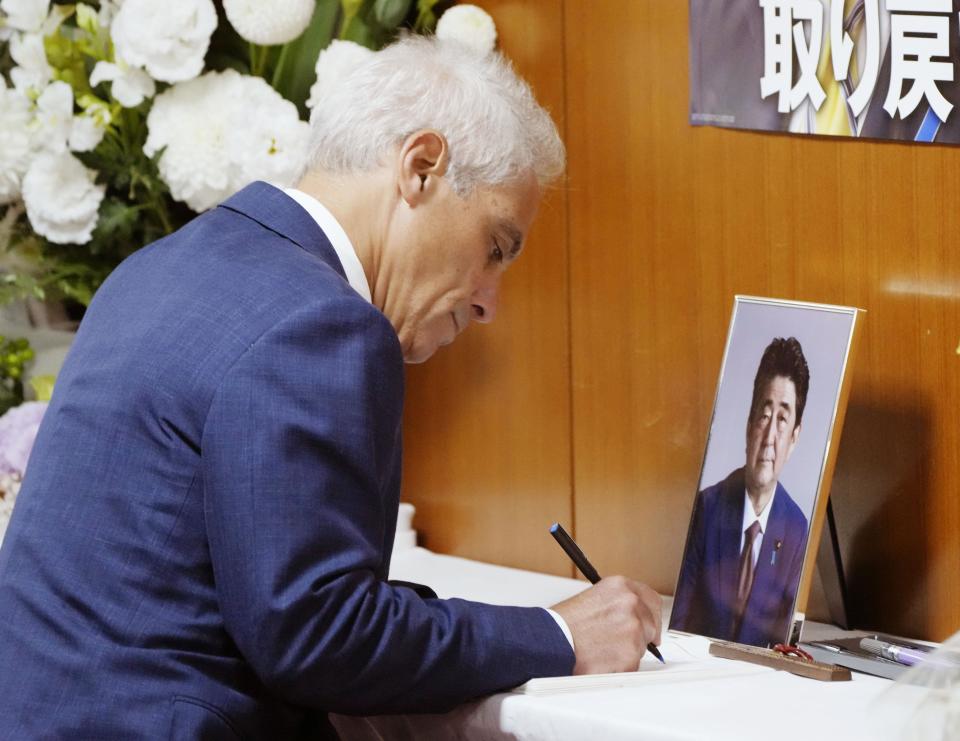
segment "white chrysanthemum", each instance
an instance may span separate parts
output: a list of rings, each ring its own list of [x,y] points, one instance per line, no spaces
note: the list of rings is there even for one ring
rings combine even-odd
[[[309,24],[316,5],[315,0],[275,0],[271,3],[260,0],[224,0],[223,4],[228,20],[240,36],[245,40],[258,45],[275,45],[284,44],[297,38],[303,33]]]
[[[207,73],[197,79],[175,85],[157,96],[147,120],[148,137],[143,149],[150,157],[163,148],[158,170],[174,196],[196,211],[207,210],[255,179],[267,178],[279,185],[288,185],[302,166],[309,133],[309,126],[298,119],[296,107],[277,93],[261,78],[242,75],[233,70]]]
[[[0,5],[0,11],[6,14],[6,25],[17,30],[32,33],[40,31],[47,17],[51,0],[1,0]]]
[[[90,240],[98,217],[98,210],[104,195],[105,188],[94,183],[95,173],[87,168],[68,151],[60,154],[42,153],[33,160],[23,180],[22,193],[28,217],[34,231],[51,241],[60,244],[84,244]]]
[[[13,36],[10,41],[10,54],[17,66],[11,70],[10,75],[12,81],[17,90],[26,95],[31,91],[35,94],[42,90],[52,78],[52,71],[47,61],[43,43],[43,37],[39,34],[19,34]]]
[[[255,95],[252,90],[250,98],[258,114],[245,125],[241,122],[237,123],[235,152],[240,159],[242,166],[242,182],[237,184],[237,189],[255,180],[264,180],[280,187],[290,186],[300,173],[306,160],[309,140],[309,124],[300,120],[295,106],[278,95],[272,88],[264,84]]]
[[[111,24],[111,36],[114,41],[117,57],[131,67],[143,67],[156,80],[173,83],[191,79],[200,74],[211,37],[217,23],[216,12],[212,0],[179,0],[165,3],[154,0],[125,0]]]
[[[100,61],[95,66],[90,76],[90,86],[94,87],[105,81],[112,82],[111,89],[111,96],[124,107],[131,108],[140,105],[145,98],[152,97],[155,93],[155,82],[146,72],[141,69],[127,65],[122,60],[117,64]]]
[[[0,92],[0,131],[4,132],[0,138],[0,204],[8,203],[19,198],[22,179],[30,163],[31,151],[31,142],[30,125],[32,118],[29,101],[15,90],[2,88]]]
[[[311,110],[317,106],[325,95],[331,84],[335,82],[370,59],[375,52],[355,42],[344,40],[333,40],[319,55],[315,66],[316,80],[310,90],[309,98],[306,105]]]
[[[490,53],[495,47],[497,36],[496,28],[492,17],[485,11],[475,5],[464,4],[451,7],[440,17],[436,27],[436,37],[445,40],[454,40],[469,46],[482,53]]]

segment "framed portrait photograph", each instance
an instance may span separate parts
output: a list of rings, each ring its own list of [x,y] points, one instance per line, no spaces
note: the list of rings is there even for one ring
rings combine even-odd
[[[802,620],[821,533],[849,388],[849,370],[862,311],[855,308],[736,296],[707,442],[668,629],[737,643],[765,647],[790,641]]]

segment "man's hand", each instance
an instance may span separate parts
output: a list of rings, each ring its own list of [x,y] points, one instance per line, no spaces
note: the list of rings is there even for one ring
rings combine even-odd
[[[649,642],[659,645],[661,632],[661,597],[648,586],[621,576],[602,578],[599,583],[575,596],[552,607],[566,622],[573,636],[576,656],[574,674],[585,674],[636,671]]]

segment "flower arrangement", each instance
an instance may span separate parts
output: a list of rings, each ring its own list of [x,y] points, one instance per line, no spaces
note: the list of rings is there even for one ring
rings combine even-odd
[[[25,338],[8,339],[0,336],[0,544],[2,540],[25,472],[30,453],[53,387],[53,379],[49,376],[34,377],[30,382],[37,400],[24,403],[23,377],[26,367],[33,360],[34,352]]]
[[[0,415],[4,414],[8,409],[22,403],[24,399],[24,367],[34,359],[34,352],[26,338],[14,338],[8,339],[0,334]]]
[[[0,417],[0,544],[2,542],[27,465],[28,459],[42,419],[47,407],[47,401],[32,401],[20,405],[11,409]]]
[[[476,6],[454,6],[437,18],[443,0],[224,0],[216,5],[212,0],[107,0],[65,4],[43,0],[0,0],[0,227],[0,303],[28,296],[70,299],[84,306],[112,269],[132,251],[171,232],[257,178],[286,187],[300,172],[307,144],[309,111],[322,99],[325,86],[403,32],[429,33],[492,50],[497,34],[491,18]]]

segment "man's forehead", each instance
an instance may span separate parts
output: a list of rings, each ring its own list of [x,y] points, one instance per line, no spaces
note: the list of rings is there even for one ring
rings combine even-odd
[[[792,407],[796,399],[796,391],[794,382],[787,376],[778,375],[769,379],[764,386],[763,391],[759,400],[761,404],[766,405],[776,403],[782,406]]]

